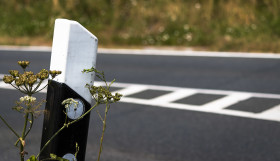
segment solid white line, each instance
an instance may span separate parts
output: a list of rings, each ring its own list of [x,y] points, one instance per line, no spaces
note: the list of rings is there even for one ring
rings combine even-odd
[[[186,50],[156,49],[117,49],[99,48],[98,51],[99,54],[111,54],[132,55],[153,55],[158,56],[182,56],[203,57],[218,57],[239,58],[255,58],[274,59],[280,59],[280,54],[278,53],[260,53],[232,52],[224,52],[202,51],[195,51],[186,49]],[[7,50],[26,51],[40,51],[51,52],[52,48],[48,46],[0,46],[0,50],[9,51]]]
[[[280,55],[275,53],[255,53],[235,52],[222,52],[202,51],[182,50],[169,50],[149,49],[100,49],[99,48],[98,53],[103,54],[113,54],[132,55],[144,55],[173,56],[183,56],[202,57],[221,57],[240,58],[259,58],[276,59],[280,59]]]
[[[114,92],[122,93],[124,96],[130,95],[144,91],[148,89],[146,86],[136,85],[132,85],[124,89],[115,91]]]
[[[9,50],[13,51],[15,50],[18,51],[40,51],[49,52],[51,51],[51,47],[45,46],[0,46],[0,50],[7,51],[11,51]]]

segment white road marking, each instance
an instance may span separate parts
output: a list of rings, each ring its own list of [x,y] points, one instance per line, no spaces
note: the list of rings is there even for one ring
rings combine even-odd
[[[239,102],[243,100],[245,100],[251,97],[252,96],[251,94],[239,93],[232,93],[234,94],[230,94],[225,97],[219,99],[208,103],[204,105],[202,105],[202,108],[207,109],[211,109],[215,110],[213,109],[219,110],[230,106]]]
[[[124,95],[120,102],[129,103],[159,107],[186,110],[205,112],[226,115],[242,117],[258,119],[274,121],[280,122],[280,105],[277,105],[266,110],[260,113],[233,110],[231,109],[226,109],[226,108],[239,102],[253,97],[261,98],[280,99],[280,95],[276,94],[259,93],[245,92],[236,91],[214,90],[205,89],[187,88],[166,86],[150,85],[141,84],[123,83],[117,83],[117,82],[112,85],[112,87],[123,88],[114,92],[118,92]],[[193,105],[181,103],[177,103],[173,101],[175,101],[198,93],[203,94],[211,94],[226,95],[221,98],[207,103],[203,105]],[[151,99],[135,98],[130,95],[145,91],[147,90],[153,90],[169,91],[171,92]],[[5,89],[14,89],[14,88],[0,80],[0,88]],[[95,86],[104,85],[104,83],[100,82],[94,82]],[[41,92],[46,92],[46,89]]]
[[[198,92],[195,90],[187,90],[182,89],[178,90],[173,91],[175,92],[170,93],[157,97],[151,100],[156,103],[160,103],[164,104],[170,102],[171,102],[187,97],[192,95]]]
[[[196,51],[189,49],[180,50],[168,49],[150,49],[146,48],[142,49],[117,49],[99,48],[98,51],[99,54],[112,54],[133,55],[148,55],[169,56],[182,56],[203,57],[221,57],[242,58],[254,58],[275,59],[280,59],[280,57],[279,53],[257,53],[235,52],[224,52],[202,51]],[[0,46],[0,50],[9,51],[9,50],[24,51],[35,51],[51,52],[52,47],[46,46]]]
[[[263,58],[276,59],[280,59],[280,55],[275,53],[255,53],[235,52],[221,52],[203,51],[183,50],[171,50],[151,49],[104,49],[100,48],[98,53],[103,54],[113,54],[132,55],[149,55],[168,56],[184,56],[203,57],[227,57],[246,58]]]

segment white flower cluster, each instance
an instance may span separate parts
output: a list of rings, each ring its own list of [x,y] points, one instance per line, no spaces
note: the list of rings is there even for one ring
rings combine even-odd
[[[20,97],[20,102],[25,102],[23,101],[31,102],[35,102],[36,100],[36,98],[31,96],[23,96],[25,97]]]
[[[72,98],[67,98],[69,99],[65,99],[62,103],[63,106],[64,104],[66,109],[69,108],[70,105],[74,104],[74,109],[77,108],[78,102],[79,101],[77,101]]]

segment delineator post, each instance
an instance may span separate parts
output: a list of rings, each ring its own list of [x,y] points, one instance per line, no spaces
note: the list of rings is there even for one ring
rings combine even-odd
[[[91,107],[91,95],[85,87],[86,84],[93,84],[94,78],[94,74],[84,74],[80,71],[84,69],[88,69],[95,66],[97,53],[98,39],[80,24],[78,22],[64,19],[56,19],[55,24],[51,59],[50,70],[57,70],[62,71],[61,75],[57,76],[54,80],[50,81],[47,94],[47,101],[45,109],[41,147],[41,149],[44,145],[56,131],[64,125],[66,116],[64,112],[65,110],[64,106],[60,103],[67,98],[72,98],[79,102],[78,108],[74,110],[70,107],[67,112],[68,119],[73,120],[77,119],[81,115]],[[50,153],[56,154],[58,156],[68,159],[72,159],[80,161],[85,161],[85,156],[87,139],[89,122],[89,115],[87,115],[76,123],[63,130],[43,151],[40,156],[40,160],[43,159],[49,158]],[[76,159],[74,156],[76,150],[76,143],[79,145],[79,151]]]

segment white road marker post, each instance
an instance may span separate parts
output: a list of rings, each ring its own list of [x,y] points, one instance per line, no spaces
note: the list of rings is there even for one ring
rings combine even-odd
[[[56,132],[64,125],[66,116],[63,110],[65,111],[62,101],[68,98],[72,98],[79,102],[77,109],[75,111],[70,105],[67,115],[69,120],[74,120],[76,119],[91,107],[91,95],[87,88],[85,88],[86,83],[93,84],[94,74],[84,74],[80,71],[84,69],[88,69],[95,66],[97,53],[98,39],[80,24],[78,22],[64,19],[56,19],[55,24],[53,42],[51,59],[50,70],[57,70],[62,71],[62,74],[58,76],[49,84],[47,94],[47,101],[45,111],[41,147],[41,149],[50,138]],[[65,129],[51,141],[49,145],[44,149],[40,155],[40,160],[50,158],[50,153],[69,159],[69,157],[75,160],[81,161],[85,161],[85,156],[87,139],[89,122],[89,115],[87,115],[79,121]],[[75,159],[76,146],[78,142],[79,150],[77,157]]]

